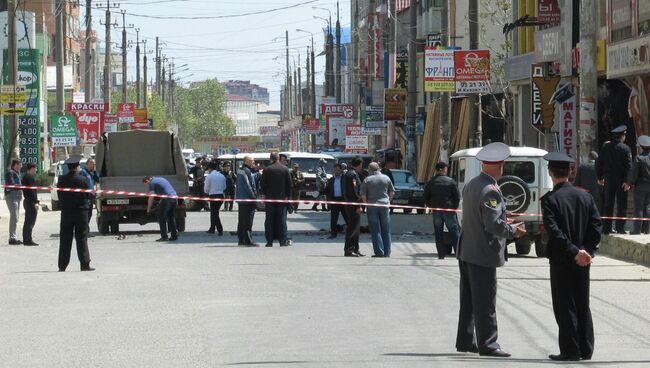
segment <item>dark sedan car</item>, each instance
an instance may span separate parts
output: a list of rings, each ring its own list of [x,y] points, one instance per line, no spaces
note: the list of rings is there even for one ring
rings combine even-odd
[[[400,205],[406,205],[424,207],[424,192],[423,187],[416,182],[415,178],[410,171],[406,170],[390,169],[394,180],[395,195],[391,204]],[[404,213],[411,213],[413,209],[404,209]],[[423,208],[416,211],[420,214],[425,212]]]

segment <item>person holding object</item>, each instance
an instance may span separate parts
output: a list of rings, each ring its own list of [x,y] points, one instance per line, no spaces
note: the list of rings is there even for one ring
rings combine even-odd
[[[23,242],[17,239],[17,225],[19,216],[20,204],[22,197],[22,190],[15,188],[8,188],[4,188],[5,199],[10,216],[9,225],[9,245],[19,245]],[[21,185],[21,179],[20,174],[22,167],[22,163],[20,159],[15,158],[11,160],[10,167],[6,173],[5,178],[5,185]]]
[[[69,264],[73,237],[75,238],[78,258],[81,266],[81,271],[94,271],[95,269],[90,266],[90,256],[87,242],[88,234],[88,212],[90,209],[88,192],[73,192],[60,190],[58,194],[61,208],[60,233],[60,242],[58,258],[58,264],[59,272],[64,272]],[[69,158],[64,162],[68,167],[68,173],[59,177],[58,182],[58,188],[81,189],[88,190],[88,182],[85,176],[80,173],[80,156],[76,155]]]
[[[497,342],[496,295],[497,287],[496,268],[505,265],[506,240],[523,236],[526,232],[521,224],[509,224],[506,215],[505,201],[496,181],[503,175],[504,162],[510,155],[509,147],[502,143],[491,143],[482,148],[475,157],[482,162],[482,172],[466,184],[463,191],[463,216],[457,257],[459,261],[460,277],[460,305],[456,347],[457,351],[478,353],[484,356],[507,357],[511,355],[503,351]]]
[[[648,209],[650,205],[650,137],[646,135],[642,135],[637,140],[640,147],[642,148],[642,152],[636,156],[632,165],[628,182],[634,189],[633,193],[634,203],[634,217],[641,218],[649,218],[650,212]],[[631,234],[637,235],[642,233],[646,234],[650,233],[650,221],[645,221],[635,220]]]
[[[590,266],[601,237],[602,223],[593,197],[568,183],[569,166],[573,159],[564,154],[555,152],[543,156],[549,163],[548,170],[553,183],[553,190],[544,195],[541,200],[544,227],[548,234],[547,255],[550,265],[550,278],[553,309],[559,329],[559,338],[560,354],[548,355],[551,360],[566,361],[591,360],[594,348],[594,334],[592,318],[589,303],[589,281]]]
[[[392,182],[389,177],[380,172],[381,169],[378,163],[374,162],[369,164],[369,175],[362,183],[360,192],[363,203],[384,205],[387,207],[367,206],[367,213],[368,223],[373,245],[374,253],[373,257],[384,257],[389,258],[391,253],[391,226],[389,208],[388,206],[392,200],[395,192]]]
[[[604,187],[604,194],[603,215],[607,217],[613,216],[614,210],[614,206],[616,203],[616,216],[622,218],[615,221],[615,231],[620,234],[625,234],[625,221],[627,206],[627,191],[631,188],[628,182],[628,177],[632,158],[631,151],[625,141],[627,127],[624,124],[611,130],[612,136],[612,141],[605,143],[602,148],[598,159],[596,162],[596,168],[598,179],[598,184]],[[612,220],[603,220],[603,234],[609,234],[612,230]]]
[[[460,194],[455,180],[447,176],[448,170],[448,165],[444,162],[440,162],[435,165],[436,173],[424,187],[424,197],[427,207],[434,208],[457,209],[460,201]],[[459,226],[456,212],[450,211],[433,211],[432,213],[435,239],[438,256],[439,259],[444,259],[453,247],[455,253],[457,253],[457,246],[459,235]],[[448,248],[443,241],[443,236],[444,226],[446,226],[451,237],[451,247]]]
[[[361,257],[366,256],[359,251],[360,219],[362,209],[360,204],[361,200],[360,192],[361,182],[359,175],[362,171],[362,160],[358,157],[351,159],[350,166],[352,168],[347,171],[343,178],[343,195],[346,202],[356,203],[353,205],[346,205],[345,208],[347,220],[345,244],[344,247],[344,257]]]
[[[23,188],[23,206],[25,210],[25,217],[22,231],[23,235],[23,244],[26,246],[38,246],[38,244],[33,241],[32,233],[36,220],[40,203],[38,199],[37,190],[35,189],[29,189]],[[27,170],[22,180],[23,186],[34,187],[37,185],[35,178],[36,172],[37,171],[36,164],[32,163],[28,163],[26,166]]]
[[[178,205],[178,198],[160,198],[158,205],[158,219],[161,237],[156,242],[169,241],[176,241],[178,237],[177,223],[175,217],[175,212]],[[154,200],[154,195],[163,195],[176,197],[177,193],[171,184],[167,179],[160,177],[144,176],[143,183],[149,187],[149,193],[147,208],[147,214],[151,213],[152,207]],[[168,237],[168,232],[171,233],[171,237]]]
[[[219,236],[223,236],[223,227],[220,218],[219,211],[223,204],[224,194],[227,187],[227,181],[224,175],[218,170],[218,166],[216,162],[211,161],[208,165],[208,169],[210,170],[210,174],[205,178],[204,191],[210,198],[221,199],[217,201],[209,201],[210,213],[210,227],[207,233],[214,234],[216,229]]]

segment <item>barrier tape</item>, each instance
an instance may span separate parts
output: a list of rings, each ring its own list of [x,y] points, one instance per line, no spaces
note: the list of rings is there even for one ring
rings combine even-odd
[[[247,202],[274,203],[313,204],[318,205],[327,204],[357,206],[389,208],[401,209],[422,210],[433,212],[449,212],[462,213],[461,209],[436,208],[404,205],[359,203],[354,202],[336,201],[327,201],[315,200],[311,201],[297,200],[261,199],[234,199],[187,196],[174,196],[168,195],[152,194],[145,192],[135,192],[131,191],[69,188],[38,186],[10,185],[2,185],[2,188],[17,189],[45,190],[50,191],[54,189],[58,191],[81,193],[89,193],[111,195],[120,195],[144,197],[151,197],[167,199],[178,199],[200,201],[223,202]],[[650,218],[632,217],[601,216],[601,219],[608,220],[650,221]],[[542,217],[542,214],[536,213],[509,213],[508,217]]]

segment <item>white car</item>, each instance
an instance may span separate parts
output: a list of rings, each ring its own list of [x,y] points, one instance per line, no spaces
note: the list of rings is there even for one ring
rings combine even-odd
[[[528,254],[534,241],[537,257],[544,257],[546,253],[547,238],[545,233],[541,216],[536,215],[541,213],[540,198],[552,189],[552,182],[547,170],[548,162],[542,158],[549,152],[544,150],[530,147],[510,147],[511,155],[505,162],[503,177],[498,180],[498,184],[504,196],[508,213],[519,214],[510,217],[517,222],[523,221],[528,234],[515,242],[517,254]],[[450,158],[450,176],[455,179],[458,184],[461,194],[466,183],[471,179],[479,175],[481,171],[481,163],[476,159],[476,155],[482,147],[461,150],[453,154]]]
[[[60,209],[58,195],[58,190],[56,189],[58,182],[59,176],[64,175],[68,173],[68,168],[64,161],[59,161],[56,165],[53,181],[51,192],[51,197],[52,211],[57,211]],[[87,158],[82,158],[80,161],[80,166],[83,170],[86,166]]]

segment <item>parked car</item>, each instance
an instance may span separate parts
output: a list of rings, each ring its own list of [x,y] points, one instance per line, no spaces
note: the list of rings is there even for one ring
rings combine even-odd
[[[332,177],[332,174],[335,163],[334,157],[326,154],[322,154],[302,152],[280,152],[288,157],[289,167],[297,163],[303,173],[305,180],[303,187],[300,190],[300,199],[317,199],[320,195],[316,182],[316,172],[320,164],[320,159],[326,159],[325,168],[328,179]]]
[[[64,164],[64,161],[59,161],[56,165],[53,181],[51,192],[51,197],[52,211],[56,211],[60,210],[58,195],[58,190],[56,189],[58,182],[59,176],[67,174],[69,170],[66,164]],[[81,158],[80,165],[81,169],[85,169],[87,160],[87,158]]]
[[[528,254],[534,241],[537,257],[544,257],[546,253],[547,236],[544,230],[542,219],[535,214],[541,213],[540,198],[552,189],[552,182],[547,169],[549,163],[542,158],[549,152],[540,149],[527,147],[510,147],[511,155],[505,163],[503,176],[497,181],[504,197],[508,213],[523,214],[509,217],[517,222],[524,221],[527,235],[515,242],[517,254]],[[466,183],[471,179],[479,175],[481,171],[481,163],[475,158],[481,147],[462,150],[455,153],[450,157],[451,167],[450,176],[457,181],[461,194]]]
[[[394,180],[395,193],[392,204],[399,205],[404,205],[424,207],[424,190],[422,186],[416,182],[415,178],[409,170],[391,169],[390,170]],[[404,213],[408,214],[412,212],[412,209],[404,208]],[[422,214],[426,211],[423,209],[418,209],[417,214]]]

